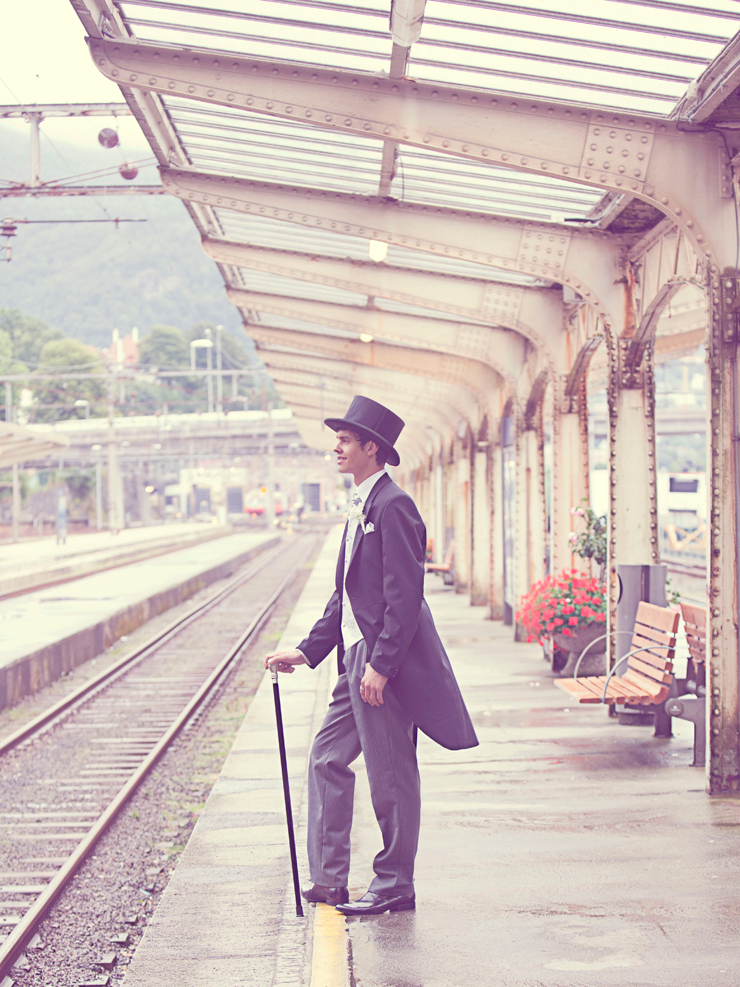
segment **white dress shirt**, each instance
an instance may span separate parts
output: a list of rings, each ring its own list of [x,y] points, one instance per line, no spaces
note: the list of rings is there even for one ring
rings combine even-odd
[[[346,588],[346,578],[359,521],[351,516],[351,511],[346,531],[343,587],[342,610],[342,637],[345,651],[362,640],[362,635],[353,612]],[[388,471],[381,469],[360,483],[354,491],[350,502],[359,500],[360,509],[364,512],[364,505],[370,493],[378,481]]]

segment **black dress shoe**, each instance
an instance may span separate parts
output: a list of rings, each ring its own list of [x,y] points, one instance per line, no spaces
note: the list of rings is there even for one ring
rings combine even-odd
[[[380,914],[389,911],[415,910],[415,897],[414,893],[398,896],[389,896],[377,894],[369,891],[355,902],[336,905],[337,910],[346,915]]]
[[[347,887],[327,887],[314,884],[313,886],[302,889],[302,895],[307,901],[317,903],[325,903],[329,905],[335,905],[348,902],[349,896]]]

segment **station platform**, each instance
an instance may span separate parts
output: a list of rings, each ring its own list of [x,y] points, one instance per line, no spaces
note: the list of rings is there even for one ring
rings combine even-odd
[[[513,644],[511,629],[485,619],[483,611],[428,576],[428,599],[482,741],[475,750],[452,753],[419,736],[419,757],[422,782],[422,828],[416,875],[417,911],[346,919],[328,905],[305,906],[306,918],[295,917],[270,680],[266,674],[188,844],[126,973],[125,987],[244,987],[567,987],[735,987],[737,980],[738,896],[740,799],[707,797],[703,769],[693,768],[691,724],[675,720],[673,739],[654,738],[650,728],[620,726],[601,708],[569,705],[555,686],[537,645]],[[280,679],[302,881],[309,882],[305,858],[306,766],[312,735],[321,723],[337,670],[331,657],[314,671],[303,668]],[[328,538],[280,644],[293,647],[320,614],[331,591],[339,532]],[[360,759],[353,834],[352,898],[365,892],[380,843]]]
[[[0,543],[0,598],[68,580],[84,575],[152,557],[175,549],[225,536],[232,530],[230,526],[194,521],[124,529],[117,533],[105,531],[69,535],[65,544],[58,544],[55,536],[24,538],[18,543]]]
[[[114,642],[143,624],[152,617],[185,600],[214,581],[227,576],[259,551],[279,541],[280,536],[273,532],[229,534],[172,551],[149,553],[144,560],[99,571],[64,584],[0,600],[0,709],[54,681],[63,674],[102,652]]]

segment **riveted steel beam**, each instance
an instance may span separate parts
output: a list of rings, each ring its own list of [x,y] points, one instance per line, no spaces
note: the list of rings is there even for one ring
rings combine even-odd
[[[592,356],[603,340],[603,335],[596,335],[589,338],[580,349],[566,378],[563,390],[567,406],[563,410],[567,412],[576,410],[573,406],[576,402],[581,389],[583,379],[587,376]]]
[[[647,347],[655,339],[659,322],[663,312],[670,300],[688,282],[684,279],[671,279],[662,285],[648,305],[644,313],[640,324],[631,340],[623,361],[624,374],[635,380],[641,364]]]
[[[594,109],[558,102],[518,98],[502,93],[422,83],[409,79],[392,79],[322,67],[130,41],[90,40],[90,52],[99,70],[111,81],[303,123],[334,131],[426,148],[442,153],[637,196],[676,218],[700,246],[706,237],[691,215],[691,188],[711,171],[716,172],[722,138],[711,133],[687,134],[674,122],[645,115]]]
[[[622,276],[620,247],[624,241],[597,230],[574,230],[553,224],[534,224],[486,213],[421,205],[318,189],[252,181],[219,174],[171,168],[160,171],[165,188],[183,200],[291,223],[296,226],[367,239],[374,239],[437,255],[472,261],[490,269],[514,271],[568,285],[594,306],[597,314],[609,324],[621,315],[623,296],[618,281]]]
[[[309,388],[285,383],[281,387],[281,392],[293,411],[302,434],[307,437],[307,441],[319,448],[331,449],[335,444],[334,434],[327,427],[321,428],[324,417],[340,417],[345,414],[352,397],[350,391],[327,393],[322,396]],[[417,421],[412,420],[407,422],[396,444],[403,461],[412,465],[420,459],[429,443],[428,434],[424,425]],[[303,429],[300,418],[308,419],[309,429]]]
[[[345,411],[355,394],[364,393],[394,409],[409,425],[423,426],[424,422],[438,428],[449,429],[452,424],[448,414],[444,414],[444,406],[435,405],[431,402],[422,402],[415,406],[401,390],[366,379],[362,384],[362,391],[353,382],[351,377],[344,381],[333,379],[322,398],[316,382],[294,371],[275,369],[272,375],[281,394],[288,401],[293,398],[305,406],[310,403],[325,404],[328,397],[333,403],[341,402]],[[328,417],[332,412],[326,411]]]
[[[230,301],[244,311],[259,311],[296,319],[356,334],[362,333],[384,341],[441,353],[447,353],[479,361],[492,367],[507,381],[511,390],[515,390],[517,381],[523,370],[527,357],[526,344],[518,334],[510,331],[413,315],[390,312],[371,307],[354,306],[230,288],[226,290]]]
[[[395,265],[276,249],[204,237],[202,245],[207,255],[217,261],[251,270],[274,274],[316,284],[320,284],[442,312],[463,319],[474,319],[517,331],[536,345],[556,354],[561,350],[563,333],[563,303],[560,288],[541,288],[521,286],[491,278],[473,278],[439,273]]]
[[[369,387],[391,397],[394,404],[408,408],[409,418],[418,417],[420,409],[425,415],[433,410],[436,417],[449,425],[454,423],[460,416],[454,385],[376,366],[361,366],[325,357],[314,357],[304,354],[289,354],[261,345],[257,348],[261,358],[275,380],[288,381],[317,389],[337,390],[354,389],[352,393],[358,393],[360,389]]]
[[[323,334],[270,328],[251,323],[246,326],[246,331],[258,343],[271,343],[368,366],[376,366],[448,382],[459,385],[461,412],[474,423],[482,416],[481,409],[487,409],[501,397],[501,378],[494,370],[474,361],[381,343],[366,343]]]

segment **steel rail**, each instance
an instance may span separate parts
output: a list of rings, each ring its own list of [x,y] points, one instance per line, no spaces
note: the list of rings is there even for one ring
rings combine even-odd
[[[236,642],[214,669],[121,788],[49,883],[0,948],[0,979],[8,974],[58,897],[82,865],[93,848],[116,820],[122,810],[187,723],[198,710],[244,647],[260,628],[278,600],[295,578],[308,557],[309,549],[301,557]],[[280,552],[271,555],[273,560]]]
[[[225,586],[170,624],[139,647],[126,654],[114,664],[67,695],[33,719],[0,741],[0,757],[40,731],[52,725],[54,721],[82,702],[88,700],[100,689],[130,670],[133,665],[146,657],[149,651],[160,646],[221,602],[242,585],[256,575],[287,549],[288,545],[280,545],[272,553],[261,559],[247,571],[236,576]]]

